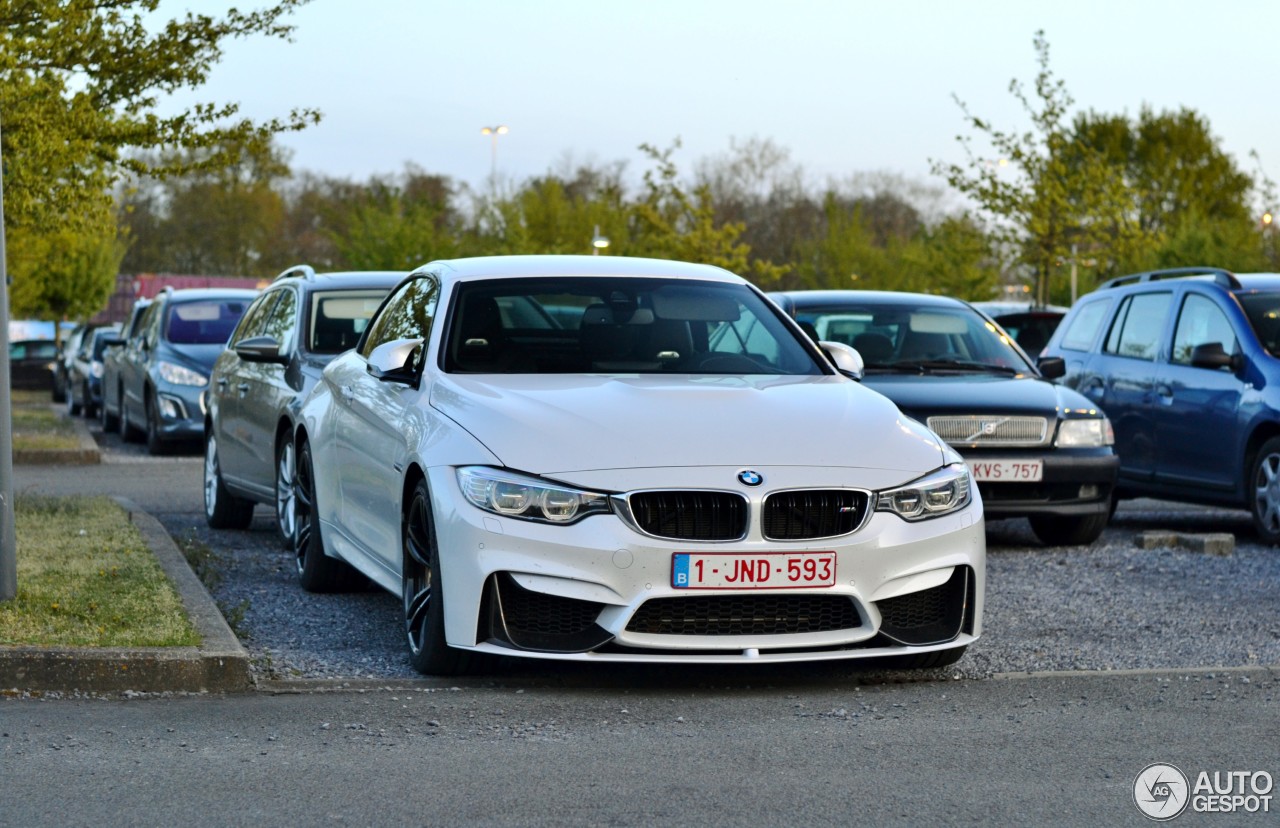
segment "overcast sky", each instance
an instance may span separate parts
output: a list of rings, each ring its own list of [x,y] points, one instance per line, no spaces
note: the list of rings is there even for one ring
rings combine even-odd
[[[1276,88],[1280,3],[1245,0],[1222,2],[1079,0],[1069,2],[920,0],[913,2],[706,0],[314,0],[292,17],[298,28],[293,44],[261,38],[232,44],[210,83],[194,100],[240,101],[246,114],[263,119],[305,105],[324,111],[321,125],[280,139],[293,153],[293,168],[358,179],[401,171],[407,163],[482,187],[490,173],[492,143],[480,128],[505,124],[511,131],[497,140],[496,167],[501,179],[518,180],[556,168],[566,156],[580,162],[626,161],[635,176],[646,166],[636,146],[684,141],[676,163],[687,173],[700,158],[727,153],[731,140],[769,139],[787,150],[814,183],[878,170],[930,182],[929,159],[960,160],[954,136],[966,130],[953,94],[1002,128],[1028,125],[1007,89],[1011,78],[1031,82],[1037,70],[1032,39],[1043,28],[1051,46],[1051,65],[1082,109],[1136,115],[1140,108],[1197,110],[1244,170],[1253,171],[1250,149],[1260,153],[1267,175],[1280,181],[1280,108]],[[160,13],[226,10],[227,0],[163,0]]]

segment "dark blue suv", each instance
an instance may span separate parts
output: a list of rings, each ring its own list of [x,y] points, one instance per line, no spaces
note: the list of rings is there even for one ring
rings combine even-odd
[[[1260,539],[1275,545],[1280,539],[1280,274],[1235,274],[1218,268],[1196,267],[1138,273],[1112,280],[1077,302],[1055,332],[1041,356],[1064,358],[1067,372],[1061,381],[1097,403],[1112,421],[1120,463],[1117,497],[1151,497],[1250,509]]]

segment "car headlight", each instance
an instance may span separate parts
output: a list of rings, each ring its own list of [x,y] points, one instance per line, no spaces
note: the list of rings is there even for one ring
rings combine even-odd
[[[92,377],[101,379],[104,372],[104,368],[102,362],[95,362],[91,364],[90,373]]]
[[[610,512],[609,495],[567,487],[513,472],[487,467],[459,467],[456,472],[460,488],[467,500],[479,508],[503,516],[565,525],[590,514]]]
[[[1110,446],[1114,444],[1114,431],[1108,418],[1075,419],[1063,420],[1059,426],[1055,444],[1058,448],[1074,448]]]
[[[908,521],[917,521],[941,516],[963,508],[970,503],[972,486],[970,473],[966,466],[961,464],[947,466],[907,485],[878,493],[875,510],[891,512]]]
[[[197,372],[180,365],[165,361],[158,361],[157,370],[162,379],[169,383],[177,385],[202,386],[207,384],[207,377]]]

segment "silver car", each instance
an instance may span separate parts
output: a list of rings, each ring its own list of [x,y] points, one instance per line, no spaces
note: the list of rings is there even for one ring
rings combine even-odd
[[[294,471],[293,428],[300,403],[331,359],[355,345],[369,319],[389,290],[406,275],[402,272],[350,272],[319,274],[306,265],[292,268],[280,274],[246,312],[213,367],[203,426],[206,442],[204,484],[206,520],[212,528],[244,528],[249,524],[255,503],[274,504],[278,530],[286,544],[292,544]]]

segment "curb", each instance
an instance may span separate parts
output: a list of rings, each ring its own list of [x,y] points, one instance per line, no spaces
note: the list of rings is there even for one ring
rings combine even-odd
[[[102,463],[101,451],[82,418],[68,417],[59,411],[59,416],[70,420],[75,428],[79,446],[75,449],[12,449],[12,463],[16,465],[89,465]]]
[[[196,647],[144,648],[131,649],[87,648],[43,649],[19,647],[0,648],[0,687],[33,692],[73,692],[93,694],[110,694],[128,692],[237,692],[252,689],[249,655],[229,627],[213,599],[159,521],[125,498],[116,497],[170,579],[203,643]]]

